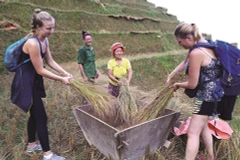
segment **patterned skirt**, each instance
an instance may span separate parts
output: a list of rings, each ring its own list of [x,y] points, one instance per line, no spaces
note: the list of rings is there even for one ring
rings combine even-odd
[[[118,96],[120,92],[120,86],[116,86],[110,83],[109,82],[108,89],[108,93],[114,96],[114,97],[118,97]]]

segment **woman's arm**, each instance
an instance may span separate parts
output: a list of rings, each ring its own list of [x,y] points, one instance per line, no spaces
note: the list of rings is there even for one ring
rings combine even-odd
[[[198,50],[196,50],[196,49],[192,51],[189,57],[189,74],[188,81],[180,83],[175,83],[173,86],[174,90],[176,90],[180,87],[182,88],[195,89],[198,84],[199,77],[200,73],[200,69],[204,58],[203,54]]]
[[[128,71],[128,75],[126,85],[130,85],[130,82],[132,78],[132,72],[133,74],[132,68],[129,68]]]
[[[113,70],[109,69],[108,70],[108,77],[112,80],[119,84],[120,85],[122,85],[122,82],[116,79],[116,78],[113,74]]]
[[[24,45],[23,49],[25,53],[29,54],[31,61],[35,69],[38,74],[44,76],[44,77],[59,81],[63,82],[65,84],[69,84],[69,78],[71,77],[65,77],[59,76],[51,72],[44,68],[43,63],[42,57],[41,57],[39,45],[37,41],[33,39],[29,39]]]
[[[183,61],[169,74],[167,78],[166,83],[169,83],[174,74],[175,74],[184,70],[185,66],[185,61]]]
[[[52,57],[50,50],[48,40],[47,42],[47,46],[46,55],[45,53],[44,59],[45,59],[47,64],[53,69],[59,73],[65,76],[73,77],[72,76],[72,75],[66,71],[57,63],[56,62]]]
[[[88,77],[86,75],[84,71],[83,65],[82,64],[78,64],[79,66],[80,72],[84,80],[84,81],[88,81]]]

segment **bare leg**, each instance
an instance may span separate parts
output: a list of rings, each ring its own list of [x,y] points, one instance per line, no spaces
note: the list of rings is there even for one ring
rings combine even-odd
[[[191,120],[188,130],[188,134],[187,132],[188,137],[186,150],[185,155],[185,160],[195,160],[195,158],[198,152],[199,147],[200,135],[203,129],[206,125],[208,121],[208,116],[199,115],[193,114]]]
[[[214,159],[213,145],[213,141],[212,136],[210,130],[208,126],[208,124],[206,124],[203,129],[201,135],[202,138],[207,151],[211,159]]]

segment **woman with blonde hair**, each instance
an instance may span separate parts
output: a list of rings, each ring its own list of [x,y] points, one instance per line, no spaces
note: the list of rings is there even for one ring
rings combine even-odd
[[[168,78],[167,83],[172,75],[177,72],[185,69],[188,76],[187,81],[174,83],[172,87],[175,91],[180,88],[189,89],[193,89],[197,87],[200,80],[199,78],[201,74],[201,84],[198,88],[197,92],[194,98],[194,105],[192,109],[192,113],[191,120],[187,133],[188,137],[186,149],[185,154],[185,160],[195,160],[198,153],[200,138],[201,137],[205,145],[206,149],[208,153],[208,159],[214,160],[213,143],[212,135],[208,126],[208,120],[209,116],[212,116],[215,111],[215,100],[213,96],[213,90],[216,85],[216,80],[220,78],[221,71],[220,67],[220,63],[217,59],[215,55],[213,50],[206,48],[201,47],[199,48],[195,48],[194,45],[200,42],[207,43],[206,39],[203,39],[196,25],[195,24],[181,23],[175,28],[174,34],[179,45],[188,50],[185,60],[176,67],[171,73]]]
[[[12,85],[11,96],[13,103],[20,104],[16,101],[23,99],[31,104],[28,110],[30,114],[27,127],[28,139],[27,152],[34,152],[38,150],[43,150],[44,154],[43,156],[43,160],[64,160],[64,158],[55,154],[50,150],[47,123],[47,115],[41,98],[46,97],[43,82],[43,77],[62,82],[64,84],[69,84],[69,81],[72,75],[66,71],[57,63],[53,59],[50,51],[48,37],[54,32],[55,24],[55,19],[47,12],[39,9],[35,9],[32,19],[32,32],[28,35],[29,39],[24,43],[22,50],[21,61],[23,61],[30,58],[30,61],[24,64],[17,68],[13,81]],[[60,74],[58,75],[50,71],[45,68],[43,62],[43,58],[49,66],[54,70]],[[41,143],[36,142],[36,133],[40,142]]]

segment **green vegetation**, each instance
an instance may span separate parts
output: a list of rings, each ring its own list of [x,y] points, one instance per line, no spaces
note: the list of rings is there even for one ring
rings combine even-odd
[[[95,50],[98,58],[106,58],[109,56],[108,52],[112,43],[119,41],[123,43],[127,48],[127,54],[145,54],[151,52],[158,52],[174,50],[179,48],[172,34],[175,26],[179,23],[176,18],[177,17],[170,16],[152,7],[146,7],[147,2],[142,2],[143,7],[139,4],[134,3],[130,1],[129,2],[111,1],[104,3],[107,7],[105,9],[99,4],[92,1],[85,0],[81,1],[74,0],[72,1],[56,0],[50,1],[46,0],[44,1],[30,0],[24,1],[18,0],[11,0],[0,3],[0,22],[9,22],[15,24],[20,27],[20,29],[7,31],[3,29],[0,29],[0,60],[2,61],[6,47],[15,41],[27,35],[30,30],[30,22],[33,11],[36,8],[40,8],[49,12],[53,15],[56,20],[56,26],[55,33],[50,38],[52,54],[58,62],[68,62],[75,61],[77,52],[82,44],[81,30],[89,30],[93,35]],[[4,70],[2,65],[0,65],[0,73]]]
[[[96,52],[98,69],[102,72],[99,84],[105,86],[107,82],[106,69],[107,60],[111,58],[109,51],[111,45],[115,42],[119,41],[123,43],[126,48],[125,56],[130,59],[133,67],[133,75],[132,86],[144,92],[148,93],[155,90],[157,86],[163,86],[167,76],[172,69],[180,62],[184,59],[185,51],[181,51],[172,33],[175,27],[179,22],[175,16],[167,14],[167,9],[159,7],[157,8],[152,4],[144,0],[68,0],[4,0],[0,2],[0,22],[6,21],[21,26],[16,30],[6,30],[0,27],[0,61],[3,62],[3,57],[6,47],[15,41],[25,36],[29,32],[32,13],[35,8],[40,8],[49,12],[56,18],[56,28],[55,32],[49,39],[51,46],[51,51],[55,60],[58,62],[76,78],[80,77],[76,61],[77,52],[82,44],[81,30],[88,30],[92,33],[94,46]],[[47,96],[44,100],[48,117],[48,125],[49,129],[51,146],[53,151],[64,156],[69,160],[106,159],[95,147],[89,146],[72,112],[72,108],[78,106],[82,105],[83,98],[76,95],[72,87],[51,80],[45,79],[45,85]],[[13,73],[6,73],[1,62],[0,67],[1,81],[0,92],[0,111],[2,115],[0,119],[0,159],[12,160],[13,159],[36,160],[42,158],[42,153],[28,154],[24,152],[27,141],[27,131],[26,127],[28,115],[24,113],[18,108],[10,103],[10,90]],[[234,135],[232,139],[227,141],[216,140],[215,145],[215,149],[218,159],[225,160],[234,160],[240,159],[239,150],[240,111],[239,109],[240,103],[238,99],[233,116],[233,120],[229,122],[234,131]],[[157,150],[155,154],[148,158],[147,156],[141,160],[146,160],[175,159],[173,160],[183,159],[186,142],[186,136],[178,137],[171,135],[169,138],[173,144],[168,149],[164,148]],[[178,91],[172,103],[175,110],[180,110],[183,114],[181,118],[185,118],[190,115],[191,105],[191,101],[183,94],[183,90]]]
[[[88,160],[91,158],[100,159],[104,157],[97,149],[88,145],[72,112],[72,108],[82,104],[82,98],[77,95],[74,88],[73,88],[51,80],[45,79],[45,86],[47,94],[47,98],[43,99],[46,105],[46,110],[49,118],[48,122],[50,135],[50,140],[53,151],[54,151],[64,156],[70,160]],[[0,137],[2,137],[0,143],[0,157],[7,160],[16,159],[28,159],[34,160],[39,158],[43,155],[41,153],[31,154],[26,154],[24,151],[27,140],[26,125],[28,116],[19,109],[9,103],[10,94],[10,85],[13,74],[6,74],[2,76],[0,90],[1,91],[0,106],[5,106],[0,108],[2,115],[0,118]],[[139,90],[145,91],[147,93],[154,90],[159,86],[163,85],[167,75],[176,65],[178,63],[183,60],[184,56],[182,52],[166,53],[166,55],[155,55],[147,57],[130,58],[133,66],[134,73],[132,82],[132,86],[137,86]],[[226,160],[231,160],[223,156],[226,150],[232,157],[239,153],[233,147],[239,144],[239,113],[239,101],[234,111],[234,118],[230,123],[234,130],[235,131],[233,139],[227,141],[216,140],[216,144],[215,149],[221,159]],[[179,159],[183,159],[185,145],[186,141],[186,137],[176,137],[172,135],[168,138],[173,142],[170,149],[163,148],[157,151],[152,157],[153,160],[157,160],[161,157],[165,157],[161,159],[170,159],[178,157]],[[191,105],[186,105],[183,107],[186,102],[187,97],[183,93],[181,89],[175,98],[176,103],[173,103],[176,110],[179,110],[183,113],[183,117],[190,113]],[[105,86],[107,82],[105,62],[101,61],[101,65],[97,68],[101,71],[102,75],[100,75],[101,79],[97,84]],[[75,78],[79,78],[79,73],[75,63],[67,63],[61,65],[71,72]]]

